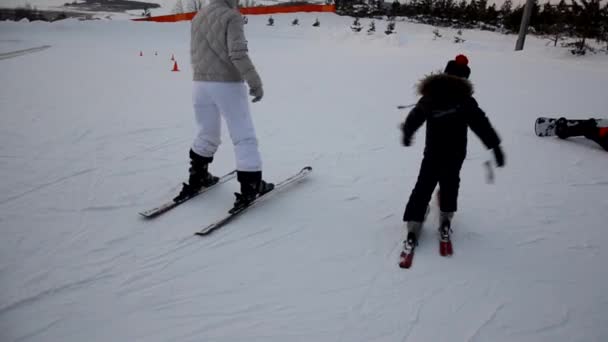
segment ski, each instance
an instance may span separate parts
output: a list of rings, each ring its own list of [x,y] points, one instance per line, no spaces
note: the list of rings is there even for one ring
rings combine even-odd
[[[208,187],[204,187],[199,191],[191,196],[182,199],[178,201],[172,200],[165,203],[159,206],[139,213],[142,216],[149,219],[156,217],[168,211],[189,200],[212,189],[216,186],[226,182],[236,177],[236,170],[234,170],[222,176],[218,181],[218,182]]]
[[[399,267],[402,268],[409,269],[412,265],[413,260],[416,247],[418,246],[418,242],[417,233],[412,232],[408,232],[406,239],[403,242],[403,247],[399,259]],[[427,206],[427,215],[429,210]],[[420,231],[421,227],[418,230]]]
[[[407,250],[403,249],[400,255],[399,266],[401,268],[408,269],[412,266],[414,255],[415,250],[415,246],[412,246],[411,249]]]
[[[451,256],[453,255],[453,251],[452,244],[451,240],[449,238],[446,240],[440,240],[440,255],[446,257]]]
[[[453,255],[453,249],[450,235],[452,231],[451,230],[451,229],[448,224],[447,226],[443,227],[443,226],[439,228],[439,251],[441,256],[448,257]]]
[[[399,105],[398,104],[397,109],[406,109],[414,107],[417,104],[415,103],[407,105]]]
[[[399,259],[399,267],[403,269],[408,269],[412,267],[415,251],[418,245],[418,240],[415,234],[410,232],[407,237],[403,244],[403,248],[400,254]],[[438,231],[439,241],[439,252],[441,256],[445,257],[449,257],[453,255],[453,249],[451,240],[450,235],[452,231],[448,223],[448,225],[440,227]]]
[[[399,260],[399,267],[402,268],[408,269],[412,266],[414,255],[415,250],[418,245],[418,236],[422,229],[422,223],[419,228],[412,228],[419,233],[412,232],[408,232],[406,239],[403,242],[403,248],[400,255]],[[423,223],[425,222],[431,210],[430,206],[427,206],[426,212],[424,218]],[[439,201],[439,192],[437,192],[437,201]],[[409,230],[409,227],[405,229]]]
[[[312,167],[306,166],[297,173],[287,178],[276,184],[274,189],[258,197],[248,205],[243,207],[233,208],[222,218],[212,223],[198,231],[194,234],[200,236],[205,236],[224,226],[249,209],[255,206],[272,195],[280,191],[288,186],[304,178],[312,171]]]

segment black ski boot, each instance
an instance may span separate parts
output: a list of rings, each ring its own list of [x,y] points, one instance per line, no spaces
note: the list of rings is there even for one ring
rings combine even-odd
[[[580,126],[577,130],[577,135],[583,136],[589,138],[593,136],[595,132],[598,132],[598,128],[597,121],[594,119],[589,119],[580,124]]]
[[[418,241],[416,233],[410,232],[407,235],[406,239],[404,242],[404,251],[411,251],[418,245]]]
[[[237,179],[240,183],[241,189],[241,193],[235,193],[236,198],[233,209],[235,209],[247,206],[258,197],[274,189],[274,184],[265,182],[262,178],[262,172],[260,171],[251,172],[243,171],[237,171]]]
[[[440,241],[444,242],[448,242],[451,241],[451,235],[452,231],[450,222],[446,222],[441,225],[438,230],[439,232]]]
[[[560,117],[555,123],[555,134],[561,139],[565,139],[569,137],[568,126],[567,119],[563,117]]]
[[[582,136],[588,136],[597,130],[597,123],[595,119],[581,120],[574,122],[569,123],[568,120],[562,117],[556,121],[555,132],[559,138],[564,139],[571,137]]]
[[[190,155],[190,159],[189,178],[188,183],[183,183],[183,187],[179,195],[173,199],[175,202],[179,201],[189,197],[197,193],[204,187],[208,187],[214,185],[219,181],[219,177],[214,176],[208,172],[208,166],[213,161],[213,157],[204,157],[197,154],[192,150],[190,150],[189,155]]]

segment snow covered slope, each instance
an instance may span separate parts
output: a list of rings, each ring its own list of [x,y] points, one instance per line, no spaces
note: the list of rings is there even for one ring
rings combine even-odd
[[[398,22],[396,36],[355,34],[347,28],[352,19],[326,14],[301,14],[299,28],[288,25],[296,15],[275,15],[275,27],[266,26],[266,16],[252,17],[246,27],[252,56],[265,83],[265,99],[252,106],[268,179],[275,181],[309,163],[315,170],[308,180],[277,196],[205,239],[191,234],[229,209],[238,183],[231,182],[152,221],[141,220],[136,213],[172,197],[187,174],[188,150],[195,131],[190,99],[189,23],[165,24],[116,21],[33,23],[0,23],[0,55],[33,48],[30,53],[0,59],[0,282],[0,341],[147,341],[274,341],[400,341],[608,341],[608,276],[605,272],[608,200],[608,154],[592,143],[574,139],[567,141],[533,136],[535,116],[601,117],[607,115],[608,58],[603,54],[579,59],[529,36],[524,52],[514,53],[515,37],[486,32],[464,31],[465,44],[452,44],[453,31],[443,30],[444,39],[432,41],[432,27]],[[396,267],[402,235],[401,214],[417,175],[425,136],[421,129],[412,148],[400,147],[398,126],[405,114],[394,107],[417,101],[413,86],[420,77],[443,66],[458,53],[468,54],[478,100],[503,138],[508,167],[497,171],[495,185],[484,184],[482,163],[491,156],[472,134],[463,173],[458,213],[454,222],[454,258],[439,257],[435,234],[437,209],[433,207],[412,269],[405,271]],[[232,148],[227,132],[211,170],[218,174],[234,168]],[[182,72],[171,72],[171,53],[175,55]],[[321,28],[310,26],[318,16]]]

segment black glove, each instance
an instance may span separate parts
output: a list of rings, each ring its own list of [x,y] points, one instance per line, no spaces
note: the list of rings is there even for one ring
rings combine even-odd
[[[400,125],[400,129],[402,133],[402,145],[407,147],[412,145],[412,136],[406,133],[404,127],[405,129],[405,123],[403,123]]]
[[[493,150],[497,167],[503,167],[505,164],[505,157],[503,152],[500,146],[496,146]]]

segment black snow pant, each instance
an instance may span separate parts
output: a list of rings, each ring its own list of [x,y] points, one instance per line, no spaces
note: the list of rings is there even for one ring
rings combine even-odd
[[[608,127],[598,127],[593,119],[582,122],[582,123],[568,128],[557,136],[563,139],[570,137],[583,136],[588,139],[593,141],[600,145],[604,150],[608,151]]]
[[[460,179],[459,175],[465,157],[459,158],[433,158],[425,156],[422,161],[419,175],[404,212],[403,221],[410,221],[423,222],[425,217],[426,211],[436,185],[439,183],[440,188],[439,205],[441,211],[446,212],[455,212],[457,209],[457,201]]]
[[[586,133],[584,136],[588,139],[592,140],[599,144],[604,150],[608,151],[608,128],[596,128]]]

